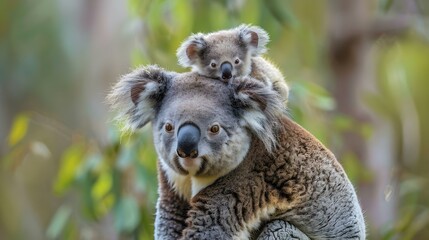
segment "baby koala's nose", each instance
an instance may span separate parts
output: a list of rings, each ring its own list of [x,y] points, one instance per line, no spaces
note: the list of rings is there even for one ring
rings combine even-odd
[[[189,123],[182,125],[179,129],[177,134],[177,138],[178,142],[176,151],[178,155],[182,158],[194,158],[198,157],[198,145],[200,137],[200,131],[198,127],[191,123]]]
[[[229,80],[232,76],[232,64],[230,62],[226,61],[222,63],[220,69],[221,67],[222,79],[227,80]]]

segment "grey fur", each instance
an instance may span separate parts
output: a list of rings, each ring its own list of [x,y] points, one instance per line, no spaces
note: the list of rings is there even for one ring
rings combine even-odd
[[[257,236],[257,240],[286,240],[284,239],[291,240],[310,240],[307,236],[294,226],[285,221],[281,220],[275,220],[271,222],[270,222],[263,228],[261,233]]]
[[[155,239],[247,239],[255,236],[262,240],[305,235],[312,239],[365,239],[365,226],[363,216],[354,190],[344,171],[331,152],[305,130],[282,114],[281,97],[269,87],[252,78],[239,78],[231,85],[192,73],[176,74],[151,66],[139,69],[123,78],[117,85],[110,96],[115,106],[129,106],[121,111],[130,126],[139,126],[148,119],[152,121],[155,146],[158,154],[159,195],[155,227]],[[194,159],[180,159],[175,152],[177,129],[184,123],[194,123],[202,131],[199,143],[199,156]],[[213,136],[208,130],[213,123],[220,124],[222,131]],[[166,121],[176,128],[169,132],[163,131]],[[135,98],[136,91],[130,93],[134,89],[141,90]],[[152,112],[147,110],[147,106],[153,106]],[[276,226],[284,226],[275,231]],[[142,105],[146,110],[139,110]]]

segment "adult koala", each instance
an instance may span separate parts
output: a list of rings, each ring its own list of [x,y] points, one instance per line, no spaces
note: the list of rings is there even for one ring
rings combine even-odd
[[[120,111],[119,118],[126,121],[131,129],[138,129],[151,121],[155,146],[158,156],[159,193],[155,226],[155,239],[247,239],[256,237],[260,239],[276,239],[280,230],[289,230],[282,238],[308,239],[302,232],[312,239],[365,239],[365,227],[361,209],[354,190],[344,171],[331,152],[309,133],[282,113],[282,101],[280,96],[270,88],[251,78],[235,79],[231,85],[192,73],[179,74],[165,71],[155,66],[147,66],[126,75],[117,83],[109,97],[115,108]],[[272,227],[281,225],[281,229],[276,229]]]

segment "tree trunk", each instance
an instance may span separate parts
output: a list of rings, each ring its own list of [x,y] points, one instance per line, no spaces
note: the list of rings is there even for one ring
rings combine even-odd
[[[372,32],[378,27],[373,20],[371,2],[350,0],[331,0],[329,7],[329,16],[330,40],[329,59],[334,86],[333,87],[334,97],[336,101],[338,114],[347,116],[358,123],[342,134],[343,144],[336,150],[340,160],[347,154],[353,154],[372,174],[371,181],[359,181],[358,186],[358,193],[368,226],[372,229],[379,229],[395,218],[396,194],[391,194],[395,187],[393,181],[392,170],[395,157],[393,149],[393,129],[382,119],[365,106],[361,96],[371,91],[376,91],[373,55],[371,48],[373,37],[378,33]],[[358,128],[364,124],[368,124],[373,127],[372,135],[369,140],[365,140]],[[376,233],[371,236],[377,238]]]

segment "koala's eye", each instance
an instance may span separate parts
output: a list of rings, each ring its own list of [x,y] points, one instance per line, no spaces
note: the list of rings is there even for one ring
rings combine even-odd
[[[210,132],[214,134],[215,134],[219,133],[220,129],[220,128],[219,124],[215,124],[210,127]]]
[[[212,68],[216,68],[217,64],[216,63],[212,63],[210,65]]]
[[[234,63],[237,64],[241,63],[239,62],[241,61],[237,58]]]
[[[169,133],[173,131],[174,129],[173,125],[170,123],[166,123],[164,126],[164,130]]]

